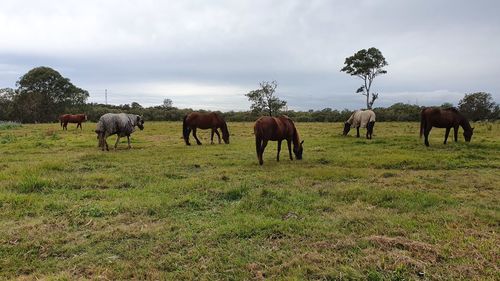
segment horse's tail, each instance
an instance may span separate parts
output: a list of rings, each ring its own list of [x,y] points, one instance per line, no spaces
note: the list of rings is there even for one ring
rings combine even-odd
[[[183,119],[183,137],[187,145],[188,143],[189,133],[189,129],[188,129],[186,120],[188,116],[187,114],[186,114]]]
[[[258,125],[259,124],[258,121],[257,122],[254,126],[254,130],[255,140],[257,156],[259,156],[259,155],[261,148],[261,144],[263,135]]]
[[[260,155],[261,147],[261,143],[262,141],[260,136],[256,133],[255,135],[255,139],[256,149],[257,157],[261,156]]]
[[[376,120],[376,115],[372,110],[370,113],[369,123],[373,122],[373,124]]]
[[[420,129],[420,137],[421,139],[424,132],[425,125],[424,110],[422,110],[421,114]]]

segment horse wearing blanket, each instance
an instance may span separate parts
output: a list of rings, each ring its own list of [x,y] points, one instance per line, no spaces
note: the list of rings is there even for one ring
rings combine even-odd
[[[344,127],[343,135],[346,136],[350,130],[351,126],[356,127],[357,131],[357,137],[360,137],[359,128],[361,127],[367,129],[366,138],[368,139],[372,139],[373,130],[375,123],[375,113],[371,110],[357,110],[351,115],[349,119],[345,122]]]
[[[114,148],[116,149],[120,138],[126,136],[128,141],[128,148],[131,149],[130,142],[130,136],[135,130],[135,126],[139,127],[140,131],[144,129],[144,118],[138,115],[121,113],[117,114],[112,113],[108,113],[100,117],[95,131],[99,140],[99,146],[104,152],[104,149],[109,150],[108,145],[106,140],[110,135],[117,134],[117,139]]]

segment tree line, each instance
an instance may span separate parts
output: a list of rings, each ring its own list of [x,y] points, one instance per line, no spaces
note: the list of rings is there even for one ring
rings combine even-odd
[[[20,78],[16,83],[17,89],[6,88],[0,90],[0,120],[30,123],[55,122],[60,114],[69,113],[86,113],[90,121],[97,121],[99,117],[106,113],[115,113],[122,112],[142,115],[147,121],[180,121],[185,115],[193,110],[174,107],[170,99],[166,99],[162,105],[145,107],[136,102],[122,105],[109,105],[93,103],[87,103],[88,92],[72,84],[70,80],[64,77],[57,71],[48,67],[38,67],[31,70]],[[287,102],[277,98],[275,91],[278,85],[277,81],[267,82],[260,82],[260,88],[249,92],[246,96],[252,103],[251,110],[245,111],[238,111],[220,112],[229,121],[241,121],[252,122],[262,115],[270,115],[285,114],[299,122],[342,122],[348,119],[352,111],[347,109],[341,110],[327,108],[320,110],[297,111],[291,110],[283,110]],[[500,120],[500,106],[494,102],[491,94],[482,92],[465,94],[463,99],[458,103],[458,109],[473,121],[488,119],[493,120]],[[419,121],[422,106],[400,103],[387,107],[377,107],[373,108],[377,116],[377,121]],[[368,94],[371,83],[369,79],[366,86],[360,92],[364,95]],[[450,107],[452,104],[443,104],[442,107]],[[371,108],[374,99],[368,102]]]

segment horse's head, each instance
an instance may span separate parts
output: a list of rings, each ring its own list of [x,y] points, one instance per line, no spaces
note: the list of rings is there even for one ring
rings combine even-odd
[[[230,143],[229,138],[229,134],[226,123],[224,123],[221,128],[223,141],[226,143],[224,144],[228,144]]]
[[[346,136],[350,130],[351,124],[347,122],[344,123],[343,136]]]
[[[463,135],[466,142],[470,142],[473,134],[474,128],[472,128],[469,130],[464,131]]]
[[[294,147],[293,151],[297,160],[301,160],[302,159],[303,149],[303,145],[304,141],[302,140],[299,144],[298,146]]]
[[[138,126],[140,130],[143,130],[144,128],[144,120],[142,116],[137,115],[136,125]]]

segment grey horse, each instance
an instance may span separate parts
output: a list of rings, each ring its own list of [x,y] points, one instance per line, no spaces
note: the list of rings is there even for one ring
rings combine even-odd
[[[128,143],[128,148],[131,149],[130,140],[130,136],[135,130],[135,126],[139,127],[140,131],[144,129],[144,121],[143,117],[138,115],[121,113],[117,114],[113,113],[107,113],[100,117],[95,131],[97,135],[99,142],[98,146],[104,151],[104,149],[109,150],[108,145],[106,140],[110,135],[117,134],[117,139],[114,148],[115,150],[117,147],[117,145],[121,137],[127,137]]]

